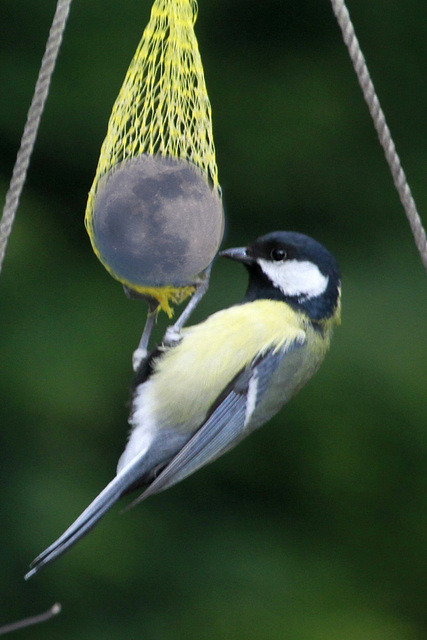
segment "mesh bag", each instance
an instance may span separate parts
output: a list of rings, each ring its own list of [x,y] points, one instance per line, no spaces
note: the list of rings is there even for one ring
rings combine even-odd
[[[110,273],[133,290],[156,297],[164,309],[170,312],[168,300],[177,301],[191,293],[195,277],[209,265],[219,248],[224,228],[223,211],[213,142],[211,109],[205,83],[202,63],[194,30],[197,8],[195,0],[154,0],[150,19],[129,68],[113,108],[87,205],[85,222],[95,253]],[[122,260],[120,269],[114,261],[117,251],[114,237],[119,227],[119,241],[122,245]],[[182,247],[175,257],[170,252],[175,235]],[[198,260],[180,260],[186,251],[198,256]],[[128,261],[126,265],[126,243],[132,237]],[[180,176],[185,176],[185,183],[177,184]],[[176,195],[175,208],[168,205]],[[162,185],[161,196],[156,181]],[[158,215],[153,225],[153,211]],[[177,189],[169,189],[171,182]],[[110,209],[106,216],[106,202]],[[143,262],[151,268],[143,269]],[[188,174],[192,187],[188,187]],[[123,177],[118,181],[116,173]],[[174,221],[170,218],[174,209]]]

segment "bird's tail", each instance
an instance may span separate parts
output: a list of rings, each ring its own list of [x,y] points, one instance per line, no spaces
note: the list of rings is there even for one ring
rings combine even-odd
[[[63,554],[74,544],[90,531],[120,497],[135,477],[135,461],[133,461],[122,470],[104,489],[61,536],[31,563],[29,572],[25,576],[26,581],[35,574],[44,566]]]

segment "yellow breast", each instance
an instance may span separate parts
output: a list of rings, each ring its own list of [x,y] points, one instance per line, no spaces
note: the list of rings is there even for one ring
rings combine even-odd
[[[207,410],[236,375],[258,355],[272,349],[280,349],[295,341],[303,343],[306,335],[301,319],[301,315],[297,314],[287,305],[276,301],[261,300],[234,306],[216,313],[200,324],[182,330],[183,339],[180,344],[166,352],[155,364],[154,373],[150,381],[150,404],[164,426],[176,425],[191,429],[199,425],[205,417]]]

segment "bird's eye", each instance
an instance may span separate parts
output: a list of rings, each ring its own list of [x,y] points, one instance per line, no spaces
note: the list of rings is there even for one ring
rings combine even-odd
[[[286,257],[286,252],[285,250],[276,248],[277,249],[272,249],[270,255],[273,261],[280,262],[278,261],[283,261]]]

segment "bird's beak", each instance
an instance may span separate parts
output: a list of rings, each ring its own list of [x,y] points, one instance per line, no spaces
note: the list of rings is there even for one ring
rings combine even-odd
[[[218,256],[224,257],[249,265],[254,263],[254,259],[248,255],[246,247],[240,247],[236,248],[231,248],[220,252]]]

